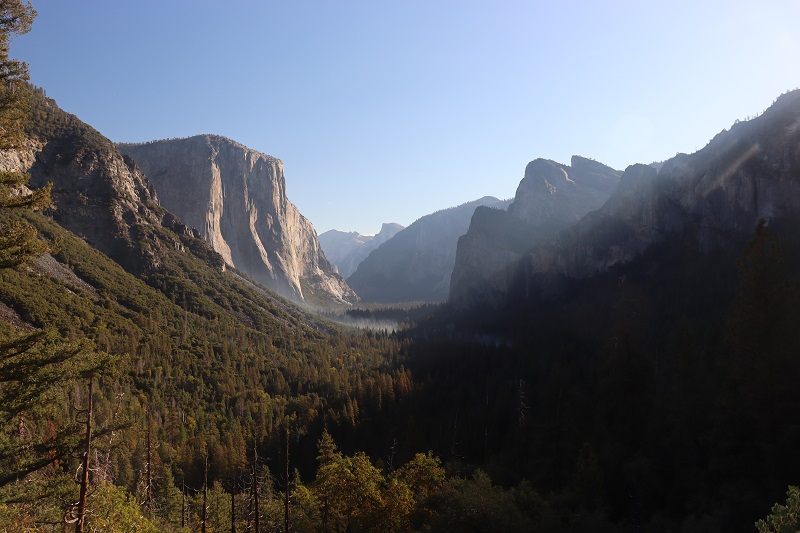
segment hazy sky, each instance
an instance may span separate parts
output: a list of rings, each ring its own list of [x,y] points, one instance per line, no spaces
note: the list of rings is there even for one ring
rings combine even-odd
[[[409,224],[424,214],[485,196],[512,198],[528,161],[541,157],[567,163],[572,154],[590,157],[619,169],[637,162],[647,163],[702,148],[712,136],[738,119],[761,113],[782,92],[800,87],[800,3],[796,1],[588,1],[274,0],[33,0],[39,14],[30,33],[12,41],[12,56],[29,61],[32,79],[63,107],[114,141],[134,142],[207,133],[220,134],[284,161],[289,198],[321,233],[331,228],[376,233],[383,221]]]

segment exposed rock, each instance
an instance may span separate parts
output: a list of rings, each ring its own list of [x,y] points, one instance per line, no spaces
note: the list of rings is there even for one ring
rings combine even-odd
[[[28,139],[23,143],[23,147],[17,150],[0,150],[0,171],[27,171],[34,164],[37,152],[41,151],[41,143],[34,139]]]
[[[473,213],[480,205],[505,209],[509,203],[492,197],[484,198],[422,217],[371,252],[348,279],[349,283],[362,299],[375,302],[442,301],[447,298],[458,238],[465,233]]]
[[[278,159],[258,152],[223,137],[211,135],[201,135],[185,139],[156,141],[144,144],[121,144],[120,150],[134,159],[154,186],[161,204],[191,226],[223,257],[226,263],[239,269],[278,292],[295,300],[349,302],[357,300],[355,294],[334,270],[323,253],[313,226],[286,197],[283,163]]]
[[[449,296],[450,302],[458,308],[483,304],[496,305],[503,302],[518,276],[519,262],[523,254],[535,246],[552,238],[560,231],[575,223],[589,212],[602,206],[618,184],[620,173],[600,163],[574,155],[569,166],[538,158],[527,165],[524,178],[519,185],[514,199],[507,211],[477,209],[465,235],[459,239]]]
[[[89,295],[92,299],[97,300],[100,296],[95,288],[79,277],[70,268],[56,260],[50,253],[46,253],[36,259],[35,265],[35,269],[41,273],[59,280],[64,286],[65,290],[79,290],[84,292]]]
[[[22,331],[32,331],[36,329],[34,326],[23,320],[15,310],[2,302],[0,302],[0,322],[4,322],[10,324],[15,330]]]
[[[740,240],[752,232],[761,218],[768,222],[777,217],[790,216],[800,211],[800,91],[794,91],[780,97],[763,115],[750,121],[737,123],[728,131],[721,132],[701,150],[691,155],[681,154],[669,160],[657,171],[650,166],[634,165],[624,171],[618,188],[601,209],[588,215],[549,246],[539,246],[525,257],[523,266],[527,290],[540,294],[544,289],[540,284],[531,287],[531,280],[557,276],[571,278],[586,277],[634,259],[656,244],[678,235],[693,240],[697,251],[706,252]]]
[[[336,268],[339,274],[344,278],[349,277],[357,268],[360,263],[375,249],[403,229],[402,225],[395,223],[383,223],[379,233],[375,235],[362,235],[357,232],[346,232],[335,230],[330,230],[318,236],[319,240],[327,258]]]
[[[159,249],[163,246],[184,247],[177,235],[167,232],[159,232],[166,212],[158,203],[154,190],[130,158],[124,157],[109,140],[71,114],[66,113],[39,91],[34,91],[31,102],[31,119],[27,129],[29,138],[26,148],[3,157],[3,164],[10,168],[30,173],[30,187],[37,188],[52,182],[53,218],[67,229],[80,236],[132,272],[141,273],[158,267],[160,256]]]

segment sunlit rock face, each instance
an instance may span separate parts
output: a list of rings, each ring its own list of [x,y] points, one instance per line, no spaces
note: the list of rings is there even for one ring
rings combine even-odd
[[[156,141],[143,144],[121,144],[120,150],[134,159],[155,188],[162,204],[199,232],[228,263],[282,294],[298,301],[329,301],[341,303],[355,301],[357,297],[326,259],[312,225],[286,197],[283,163],[278,159],[258,152],[223,137],[211,135],[202,135],[184,139]]]
[[[577,222],[590,211],[600,208],[618,185],[620,172],[595,161],[574,156],[569,166],[545,159],[537,159],[528,164],[513,201],[507,211],[482,208],[475,211],[466,234],[459,239],[456,258],[451,280],[449,300],[456,308],[470,307],[483,304],[496,305],[504,302],[519,273],[519,261],[528,250],[555,237],[558,232]]]
[[[536,247],[526,256],[521,266],[528,290],[540,291],[542,286],[531,286],[531,280],[557,277],[578,278],[592,275],[639,257],[654,245],[676,237],[703,253],[740,241],[753,231],[760,219],[767,221],[800,213],[800,90],[782,96],[761,116],[746,122],[738,122],[729,130],[724,130],[712,139],[706,147],[691,155],[681,154],[665,162],[658,171],[647,165],[633,165],[626,169],[615,192],[601,208],[585,217],[549,245]]]

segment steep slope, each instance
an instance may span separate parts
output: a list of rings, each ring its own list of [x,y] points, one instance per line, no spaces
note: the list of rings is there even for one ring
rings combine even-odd
[[[441,301],[447,298],[456,251],[456,246],[459,236],[463,235],[476,208],[481,206],[504,209],[509,203],[492,197],[484,198],[422,217],[374,250],[348,279],[348,283],[364,300],[378,302]]]
[[[529,292],[546,290],[554,278],[581,278],[605,271],[615,265],[626,263],[654,246],[674,238],[689,240],[699,252],[708,252],[738,241],[753,231],[759,219],[778,220],[797,213],[800,207],[800,90],[782,96],[761,116],[746,122],[738,122],[728,131],[721,132],[701,150],[691,155],[681,154],[666,162],[659,171],[645,165],[633,165],[626,170],[615,193],[601,209],[588,215],[551,245],[538,247],[526,256],[523,264]]]
[[[199,239],[197,233],[159,205],[154,190],[132,161],[118,152],[112,143],[92,128],[59,108],[38,89],[31,98],[31,119],[27,127],[27,149],[4,154],[2,158],[4,168],[21,170],[30,173],[30,186],[39,187],[52,182],[53,218],[64,227],[76,234],[132,272],[142,274],[153,271],[162,262],[164,249],[188,249],[221,269],[223,265],[221,258]]]
[[[619,183],[619,172],[592,160],[573,156],[570,166],[539,158],[527,165],[524,178],[519,185],[514,199],[507,211],[492,210],[485,207],[476,209],[466,234],[459,239],[449,296],[450,302],[459,308],[483,304],[497,305],[503,302],[516,278],[519,260],[525,252],[538,243],[544,242],[579,220],[587,213],[602,206]]]
[[[402,225],[395,223],[383,223],[379,233],[375,235],[362,235],[357,232],[344,232],[336,230],[331,230],[319,235],[319,241],[329,261],[335,265],[340,275],[345,278],[349,277],[363,260],[375,249],[403,229]]]
[[[184,139],[157,141],[144,144],[119,144],[120,151],[134,159],[154,186],[164,207],[175,213],[189,225],[198,229],[202,237],[230,264],[280,293],[296,300],[346,302],[355,300],[356,296],[325,258],[312,225],[286,197],[283,164],[276,158],[260,153],[220,136],[202,135]]]
[[[106,427],[118,413],[129,428],[117,433],[114,456],[105,458],[115,483],[135,492],[143,470],[137,467],[143,427],[158,427],[165,461],[158,468],[172,480],[172,470],[180,468],[188,484],[200,483],[194,456],[201,442],[203,450],[212,450],[217,475],[244,458],[244,442],[258,440],[264,454],[276,446],[280,417],[290,413],[306,427],[354,427],[360,414],[351,407],[356,402],[366,417],[372,416],[366,395],[383,388],[383,407],[397,383],[385,353],[394,343],[386,337],[341,328],[304,310],[233,269],[197,234],[158,204],[156,196],[130,158],[124,158],[108,140],[38,92],[33,101],[29,146],[23,151],[0,153],[0,167],[31,170],[33,186],[52,180],[54,209],[46,214],[1,212],[3,225],[14,217],[26,217],[52,251],[20,268],[0,268],[0,341],[5,342],[17,332],[48,328],[67,339],[88,339],[114,361],[95,382],[97,428]],[[82,386],[76,383],[67,401],[56,404],[42,423],[51,432],[74,424],[74,405],[82,403]],[[315,448],[320,432],[311,430],[308,444],[297,448]],[[65,472],[73,470],[75,461],[68,454],[61,465]],[[363,383],[363,394],[342,383]],[[293,455],[302,469],[302,454]],[[310,465],[315,454],[306,454]]]

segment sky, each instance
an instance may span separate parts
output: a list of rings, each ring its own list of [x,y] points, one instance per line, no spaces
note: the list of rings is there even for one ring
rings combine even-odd
[[[765,110],[781,93],[800,87],[800,3],[796,0],[657,1],[287,0],[32,0],[38,14],[31,31],[12,40],[11,56],[29,62],[32,81],[63,107],[115,142],[140,142],[212,132],[283,160],[288,197],[321,233],[331,229],[376,234],[384,221],[408,225],[425,214],[487,196],[512,199],[528,162],[540,157],[567,164],[573,154],[589,157],[621,170],[632,164],[658,161],[700,149],[718,132]]]

